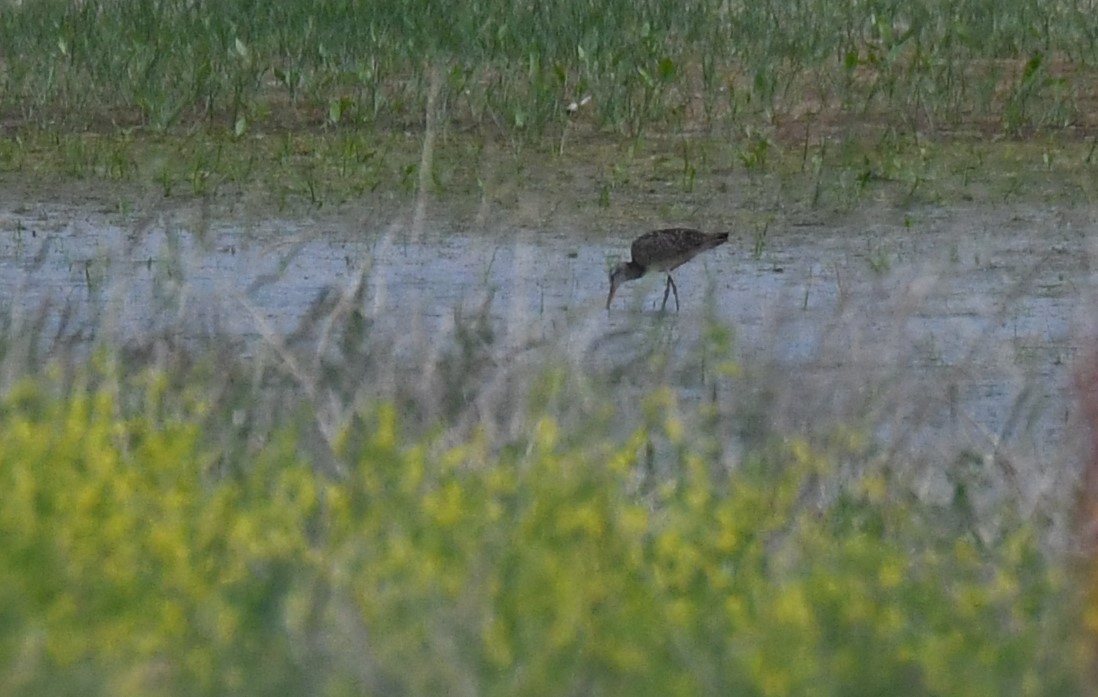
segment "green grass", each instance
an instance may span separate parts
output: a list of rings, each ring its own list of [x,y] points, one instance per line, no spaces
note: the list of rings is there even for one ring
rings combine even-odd
[[[643,0],[521,2],[486,0],[460,6],[428,0],[225,2],[210,6],[185,0],[85,1],[39,0],[0,7],[0,113],[7,123],[163,130],[213,122],[240,134],[254,128],[376,126],[399,129],[422,126],[430,76],[441,76],[446,121],[454,127],[484,129],[518,139],[557,138],[569,119],[563,107],[586,94],[594,98],[580,113],[604,130],[629,135],[704,129],[734,137],[761,126],[825,132],[870,124],[910,130],[976,128],[1012,134],[1079,126],[1093,117],[1091,80],[1097,56],[1087,4],[1076,1],[923,0],[912,4],[884,0],[805,3]]]
[[[1095,47],[1084,3],[1027,1],[746,3],[705,0],[695,3],[556,0],[549,4],[484,0],[459,9],[427,0],[193,3],[188,0],[40,0],[0,5],[0,170],[17,180],[39,171],[42,182],[94,178],[126,185],[140,183],[169,197],[262,191],[264,207],[336,205],[378,192],[409,196],[428,184],[434,193],[457,199],[501,195],[499,187],[543,187],[530,171],[577,173],[577,188],[602,208],[633,205],[647,190],[640,180],[667,182],[680,194],[713,200],[729,190],[762,189],[765,196],[843,210],[881,194],[900,204],[971,198],[1089,198],[1093,146],[1081,141],[1095,124]],[[419,173],[428,120],[434,147],[430,173]],[[429,120],[426,105],[433,85],[437,93]],[[572,115],[566,106],[590,96]]]

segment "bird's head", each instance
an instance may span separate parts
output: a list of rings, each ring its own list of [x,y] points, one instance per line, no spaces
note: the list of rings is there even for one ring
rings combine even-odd
[[[609,274],[610,288],[605,308],[609,309],[613,298],[620,285],[626,281],[636,279],[643,275],[643,269],[632,262],[623,262],[613,267]]]

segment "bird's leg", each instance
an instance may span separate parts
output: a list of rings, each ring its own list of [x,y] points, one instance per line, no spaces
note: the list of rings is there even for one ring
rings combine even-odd
[[[668,272],[668,284],[670,288],[673,292],[676,304],[676,311],[679,312],[679,300],[677,292],[677,287],[673,280],[672,276]],[[665,303],[666,301],[666,290],[665,292]]]
[[[668,274],[667,280],[668,278],[667,284],[665,284],[665,292],[663,297],[663,301],[661,307],[661,312],[665,309],[668,298],[672,287],[672,283],[670,274]],[[677,297],[677,290],[676,293],[676,303],[678,302]]]

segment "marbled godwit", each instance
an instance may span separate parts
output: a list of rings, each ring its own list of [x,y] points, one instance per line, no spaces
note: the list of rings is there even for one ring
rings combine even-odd
[[[649,269],[667,272],[667,281],[661,311],[665,308],[669,293],[674,292],[677,311],[679,307],[677,288],[671,276],[672,271],[703,251],[713,248],[727,241],[729,233],[704,233],[698,230],[683,228],[669,228],[649,232],[636,239],[631,246],[631,261],[619,264],[610,272],[610,289],[606,305],[608,310],[616,291],[622,283],[642,277]]]

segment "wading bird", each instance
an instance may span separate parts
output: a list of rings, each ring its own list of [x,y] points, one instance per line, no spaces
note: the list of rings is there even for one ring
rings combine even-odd
[[[606,306],[608,310],[619,286],[626,281],[638,279],[650,270],[667,272],[667,281],[661,311],[665,308],[669,293],[674,292],[677,311],[679,307],[677,288],[671,276],[671,272],[700,253],[713,248],[727,241],[729,233],[704,233],[698,230],[683,228],[669,228],[649,232],[636,239],[631,246],[631,261],[618,264],[610,273],[610,289]]]

